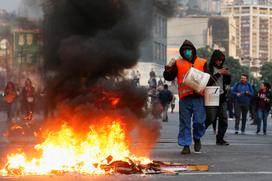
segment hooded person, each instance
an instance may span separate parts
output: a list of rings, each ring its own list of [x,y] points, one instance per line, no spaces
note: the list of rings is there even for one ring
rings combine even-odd
[[[165,66],[164,77],[166,81],[171,81],[177,78],[179,99],[179,125],[178,144],[183,147],[181,154],[190,154],[190,145],[192,144],[191,123],[191,119],[193,122],[193,132],[194,148],[195,152],[199,152],[201,148],[201,139],[204,134],[206,129],[205,126],[206,115],[205,111],[203,94],[195,91],[191,88],[183,84],[184,77],[191,67],[193,67],[203,72],[208,72],[206,60],[198,57],[196,54],[196,48],[189,40],[185,40],[181,46],[179,50],[181,57],[176,60],[172,60]]]
[[[220,86],[220,91],[219,106],[207,106],[206,109],[206,120],[205,124],[207,128],[218,119],[219,120],[218,129],[216,137],[216,144],[219,145],[229,145],[229,143],[223,139],[226,132],[228,126],[227,107],[227,91],[230,91],[227,89],[229,86],[231,81],[231,77],[230,73],[228,69],[223,67],[225,60],[225,55],[219,50],[215,50],[212,55],[208,67],[211,77],[209,81],[208,86]]]

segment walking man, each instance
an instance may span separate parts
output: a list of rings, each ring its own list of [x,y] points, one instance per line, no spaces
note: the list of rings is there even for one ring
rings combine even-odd
[[[170,81],[174,80],[177,76],[179,100],[179,125],[178,144],[184,147],[180,154],[190,154],[190,145],[192,144],[191,123],[191,119],[193,122],[193,132],[194,148],[195,152],[199,152],[201,149],[201,140],[200,140],[205,133],[205,122],[206,116],[204,104],[204,98],[202,93],[198,93],[189,87],[183,84],[184,77],[191,67],[193,67],[203,72],[207,72],[207,64],[205,59],[200,58],[196,56],[196,49],[193,44],[189,40],[185,40],[179,50],[181,56],[182,57],[174,61],[170,61],[168,65],[165,66],[164,76],[165,80]]]
[[[173,98],[173,95],[171,91],[169,89],[168,91],[168,86],[166,83],[164,86],[164,89],[159,92],[159,99],[163,108],[162,115],[162,121],[164,122],[168,122],[168,113],[167,115],[168,111],[169,105],[171,102]]]
[[[251,98],[253,95],[254,94],[253,89],[250,83],[248,83],[248,75],[244,74],[242,74],[240,78],[240,81],[233,86],[232,93],[235,97],[235,106],[234,104],[235,110],[235,134],[238,134],[240,121],[241,113],[242,115],[242,119],[241,134],[244,134],[245,132],[246,123],[247,119],[247,115],[249,108]]]
[[[209,71],[212,78],[210,80],[208,84],[208,85],[213,86],[220,86],[220,90],[219,106],[206,106],[206,120],[205,124],[207,129],[212,123],[216,123],[218,117],[218,129],[216,137],[216,144],[219,145],[229,145],[229,143],[223,139],[226,132],[228,126],[227,105],[227,91],[226,87],[230,84],[231,80],[231,76],[229,71],[228,69],[223,67],[225,60],[225,55],[219,50],[215,50],[212,55],[211,58],[209,65]]]

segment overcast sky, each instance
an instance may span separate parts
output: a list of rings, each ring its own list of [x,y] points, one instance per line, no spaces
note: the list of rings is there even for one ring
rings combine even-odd
[[[8,11],[16,11],[18,8],[20,4],[21,0],[0,0],[0,9],[6,9]]]

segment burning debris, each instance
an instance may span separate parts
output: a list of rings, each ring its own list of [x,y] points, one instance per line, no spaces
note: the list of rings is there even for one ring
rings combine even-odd
[[[44,69],[46,74],[51,76],[47,81],[45,92],[47,98],[49,111],[53,114],[44,123],[38,132],[33,133],[39,142],[32,150],[12,150],[8,153],[6,163],[1,171],[1,175],[61,175],[67,173],[76,173],[86,175],[96,175],[118,173],[128,174],[143,173],[167,173],[167,167],[174,166],[163,162],[152,162],[147,156],[159,136],[160,124],[145,107],[147,100],[147,91],[142,87],[136,87],[133,83],[122,76],[123,71],[136,65],[139,55],[140,45],[152,28],[150,23],[144,23],[148,17],[143,13],[145,0],[60,0],[44,0],[43,4],[44,14],[44,52],[45,62]],[[185,165],[173,165],[180,168],[193,168],[193,166]],[[23,132],[22,127],[14,125],[14,129]],[[32,118],[32,114],[25,118],[29,122]],[[136,136],[130,134],[136,132]]]
[[[89,125],[99,124],[99,119],[91,119],[111,115],[119,115],[126,126],[125,129],[127,134],[137,129],[138,135],[137,142],[146,143],[139,146],[137,150],[133,150],[133,152],[141,155],[146,155],[146,153],[139,153],[139,150],[150,150],[155,143],[159,136],[160,128],[160,123],[152,115],[146,107],[148,94],[144,87],[136,87],[133,82],[125,79],[122,75],[124,70],[135,66],[139,58],[140,46],[152,29],[152,25],[147,25],[145,21],[149,18],[145,11],[146,0],[102,0],[98,1],[84,0],[67,0],[61,1],[49,0],[45,0],[44,5],[45,29],[44,34],[45,42],[44,46],[45,58],[45,64],[44,68],[46,72],[54,72],[53,78],[47,80],[49,106],[52,112],[58,112],[58,119],[55,119],[54,126],[63,124],[62,120],[64,120],[75,129],[79,132],[88,131]],[[48,119],[49,123],[45,127],[52,124],[52,119]]]
[[[17,176],[26,175],[63,175],[69,173],[75,173],[85,175],[99,175],[119,173],[125,174],[158,173],[169,173],[177,171],[192,170],[206,170],[199,166],[192,165],[176,164],[164,162],[158,162],[152,161],[146,157],[135,156],[130,151],[126,134],[123,128],[124,126],[119,119],[113,122],[111,118],[105,118],[100,125],[93,125],[89,127],[89,132],[85,135],[79,134],[66,124],[62,125],[59,131],[44,133],[46,139],[41,144],[37,144],[33,150],[25,152],[22,150],[16,150],[15,152],[8,155],[7,161],[4,167],[1,171],[1,175]],[[177,170],[171,171],[174,167]]]

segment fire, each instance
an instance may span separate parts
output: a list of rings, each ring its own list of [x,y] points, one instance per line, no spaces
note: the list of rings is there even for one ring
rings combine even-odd
[[[115,98],[111,99],[111,103],[114,107],[115,106],[120,102],[120,99],[118,98]]]
[[[108,118],[104,118],[107,119],[102,121],[104,124],[99,126],[97,125],[91,125],[89,128],[89,132],[83,136],[77,133],[67,124],[63,124],[58,131],[52,131],[47,134],[46,138],[42,143],[35,146],[35,151],[41,154],[35,158],[28,159],[31,153],[20,152],[7,154],[7,162],[0,173],[2,175],[46,175],[61,174],[69,172],[70,173],[76,173],[90,175],[96,175],[112,173],[112,170],[107,170],[103,169],[103,165],[108,165],[118,160],[137,163],[146,164],[151,162],[148,158],[142,157],[138,158],[130,153],[128,145],[128,140],[121,121],[112,121]]]

